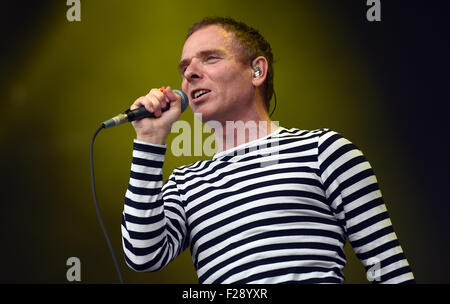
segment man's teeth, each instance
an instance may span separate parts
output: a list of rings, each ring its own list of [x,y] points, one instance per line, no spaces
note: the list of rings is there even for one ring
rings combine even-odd
[[[196,92],[195,91],[194,98],[197,98],[204,94],[210,92],[207,90],[200,90]]]

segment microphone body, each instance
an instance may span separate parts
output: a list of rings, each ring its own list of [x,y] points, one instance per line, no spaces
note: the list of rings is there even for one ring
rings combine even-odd
[[[119,125],[124,123],[133,121],[148,117],[154,117],[154,114],[149,112],[143,106],[134,110],[128,110],[123,113],[116,116],[102,123],[103,128],[108,128]],[[188,105],[188,98],[185,93],[179,90],[174,89],[173,92],[181,97],[181,112],[185,111]],[[170,108],[170,105],[165,106],[167,107],[161,109],[162,113],[166,111]]]

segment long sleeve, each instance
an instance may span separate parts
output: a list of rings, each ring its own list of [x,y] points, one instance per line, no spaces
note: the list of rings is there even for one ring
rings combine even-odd
[[[122,240],[125,259],[129,267],[137,271],[155,271],[161,269],[187,248],[188,244],[186,221],[186,217],[181,199],[176,186],[174,173],[163,186],[162,169],[166,150],[166,146],[152,145],[135,140],[133,147],[133,155],[129,185],[125,195],[124,208],[122,218]]]
[[[326,192],[326,196],[332,210],[345,231],[352,246],[357,256],[363,264],[366,270],[368,279],[374,283],[401,283],[414,282],[414,277],[395,233],[373,170],[361,151],[357,147],[337,133],[326,129],[319,139],[318,150],[319,171]]]

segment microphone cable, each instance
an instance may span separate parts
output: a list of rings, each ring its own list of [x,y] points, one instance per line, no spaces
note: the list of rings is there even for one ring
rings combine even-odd
[[[93,147],[95,139],[97,135],[101,130],[105,128],[103,123],[95,132],[92,138],[90,146],[90,157],[91,177],[91,181],[93,196],[94,203],[98,219],[108,246],[110,252],[116,269],[120,284],[124,283],[120,269],[113,249],[105,227],[104,225],[98,205],[95,184],[94,168],[93,157]]]
[[[274,107],[270,115],[268,116],[271,118],[273,114],[274,113],[277,106],[277,97],[274,89],[273,88],[274,102]]]

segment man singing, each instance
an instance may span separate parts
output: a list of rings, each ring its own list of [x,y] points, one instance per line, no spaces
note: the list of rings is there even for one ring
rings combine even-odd
[[[122,224],[123,246],[127,264],[136,271],[155,271],[162,268],[189,247],[200,283],[344,283],[343,269],[346,263],[344,246],[348,238],[357,256],[366,268],[368,279],[375,283],[414,283],[414,277],[394,231],[373,171],[360,150],[339,134],[326,128],[312,131],[284,128],[271,121],[268,111],[273,92],[273,57],[269,43],[255,29],[229,18],[212,17],[204,19],[192,26],[185,41],[179,66],[182,77],[182,89],[189,97],[189,104],[195,115],[213,129],[218,151],[212,158],[174,169],[167,181],[163,184],[162,171],[166,149],[166,138],[181,113],[180,99],[169,87],[165,90],[154,89],[134,102],[131,109],[143,106],[156,116],[133,122],[136,133],[129,186],[126,193]],[[162,111],[169,103],[170,110]]]

